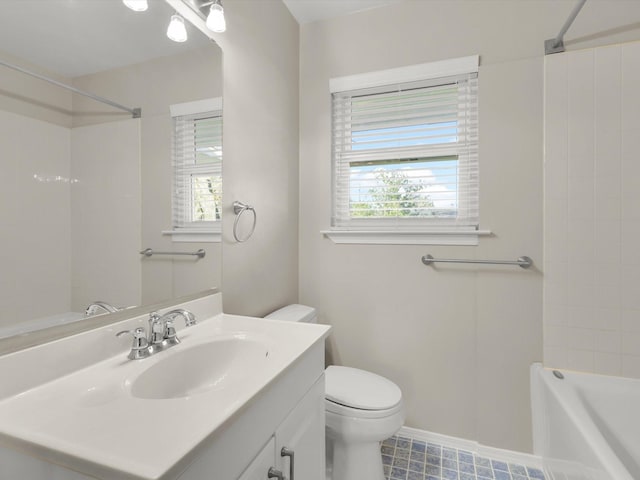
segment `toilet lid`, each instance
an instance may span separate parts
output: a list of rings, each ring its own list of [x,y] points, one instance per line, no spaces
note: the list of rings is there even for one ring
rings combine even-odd
[[[399,387],[389,380],[383,377],[367,371],[343,366],[329,366],[325,371],[325,395],[326,399],[339,404],[358,409],[369,410],[384,410],[392,408],[401,402],[402,396]]]

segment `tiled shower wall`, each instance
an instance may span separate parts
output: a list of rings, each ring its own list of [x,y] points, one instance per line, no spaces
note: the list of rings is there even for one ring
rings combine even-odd
[[[640,378],[640,42],[552,55],[545,57],[545,76],[544,311],[544,364],[548,366]]]

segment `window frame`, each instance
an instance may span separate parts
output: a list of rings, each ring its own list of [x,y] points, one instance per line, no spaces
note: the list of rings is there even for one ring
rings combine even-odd
[[[350,160],[339,160],[334,141],[334,134],[332,125],[332,203],[331,228],[321,232],[337,243],[427,244],[462,245],[478,245],[478,236],[491,234],[486,230],[480,230],[477,214],[474,222],[460,222],[456,220],[436,217],[414,217],[392,216],[388,218],[361,218],[351,216],[349,185],[349,173],[336,172],[336,169],[345,168],[345,164],[351,166]],[[330,79],[330,91],[332,95],[349,99],[351,94],[355,96],[364,92],[385,92],[388,87],[416,84],[421,88],[427,88],[438,85],[443,78],[466,76],[470,78],[477,77],[479,61],[479,55],[467,57],[337,78]],[[439,145],[438,154],[419,157],[434,160],[448,156],[456,156],[458,162],[470,162],[469,156],[476,156],[474,166],[477,166],[477,141],[473,141],[475,150],[467,152],[461,149],[457,143],[447,146],[444,142]],[[479,179],[476,172],[474,182],[470,183],[471,195],[475,195],[476,199],[473,205],[477,213],[479,191]],[[347,137],[351,134],[346,126],[341,132]],[[335,121],[335,110],[332,102],[332,121]],[[399,164],[403,158],[388,158]],[[381,150],[380,154],[374,151],[373,156],[378,156],[385,151]],[[469,201],[469,194],[466,199],[462,197],[461,202]],[[464,207],[458,204],[457,208],[460,210]],[[466,218],[471,219],[473,214]]]
[[[166,235],[171,235],[174,242],[210,242],[217,243],[221,242],[221,228],[222,220],[212,221],[190,221],[186,216],[192,211],[192,207],[179,207],[176,202],[180,202],[191,205],[193,195],[191,178],[192,174],[205,174],[222,176],[222,156],[219,161],[208,165],[180,165],[175,153],[176,134],[176,120],[186,117],[194,117],[194,121],[215,117],[222,117],[222,97],[214,98],[179,104],[170,106],[172,126],[172,151],[171,156],[172,174],[172,197],[171,229],[161,232]],[[177,190],[179,185],[182,185],[182,195]]]

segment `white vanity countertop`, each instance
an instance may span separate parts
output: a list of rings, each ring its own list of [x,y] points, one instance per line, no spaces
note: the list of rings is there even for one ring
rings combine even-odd
[[[29,452],[37,457],[98,478],[119,479],[159,479],[241,409],[316,343],[324,340],[330,328],[324,325],[301,324],[230,315],[221,313],[204,320],[200,319],[197,326],[177,331],[183,343],[142,360],[130,360],[122,353],[4,399],[0,403],[0,445]],[[132,383],[144,371],[158,362],[185,349],[222,338],[254,339],[266,348],[264,359],[257,363],[246,378],[180,398],[156,399],[137,398],[131,394]],[[120,341],[113,337],[104,341]],[[187,368],[198,368],[197,364]]]

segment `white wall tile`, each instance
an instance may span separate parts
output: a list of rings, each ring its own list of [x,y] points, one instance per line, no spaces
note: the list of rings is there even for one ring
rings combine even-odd
[[[564,262],[545,262],[544,267],[544,280],[550,283],[555,283],[566,284],[568,277],[568,263]],[[593,270],[593,266],[589,268]]]
[[[591,307],[595,306],[595,296],[596,292],[593,284],[574,283],[570,282],[568,286],[568,305],[578,307]]]
[[[543,351],[543,356],[544,354],[543,362],[545,366],[553,368],[563,369],[568,367],[568,362],[567,360],[568,352],[566,348],[557,348],[544,346]]]
[[[551,196],[547,196],[545,202],[544,216],[545,220],[545,226],[549,231],[559,235],[564,235],[566,240],[568,217],[568,199],[566,191],[567,187],[565,184],[562,195]]]
[[[566,208],[560,208],[559,200],[563,199],[566,206],[566,193],[568,186],[568,101],[567,63],[566,56],[554,56],[555,58],[547,57],[545,65],[546,73],[555,80],[545,85],[545,168],[544,176],[545,186],[545,198],[554,200],[548,203],[552,208],[556,208],[566,213]]]
[[[569,367],[606,374],[640,376],[640,250],[637,246],[640,236],[640,113],[640,42],[566,53],[560,58],[545,62],[545,115],[565,118],[545,118],[545,146],[553,155],[553,165],[544,165],[562,172],[563,154],[567,157],[567,189],[564,195],[552,170],[545,171],[544,177],[550,188],[545,188],[545,251],[553,254],[552,259],[544,258],[553,274],[544,280],[545,359],[565,360]],[[562,277],[556,267],[567,263],[566,288],[560,287]],[[560,135],[566,132],[567,142],[565,149]],[[557,318],[566,312],[567,323]],[[566,340],[566,352],[560,351]],[[567,94],[566,102],[558,97]],[[559,131],[549,132],[550,125]]]
[[[621,57],[622,61],[621,65],[622,71],[622,97],[624,101],[622,105],[622,128],[640,125],[640,91],[638,91],[638,85],[640,85],[640,43],[635,42],[621,45],[622,53]]]
[[[639,246],[640,234],[640,220],[635,220],[625,219],[621,225],[621,255],[626,265],[633,265],[637,266],[640,265],[640,250]]]
[[[615,285],[620,289],[621,281],[621,272],[620,274],[621,267],[620,263],[603,263],[598,259],[594,259],[594,262],[590,265],[594,272],[596,285]]]
[[[625,309],[623,308],[621,312],[621,330],[624,332],[640,332],[640,309]]]
[[[548,325],[544,330],[544,345],[548,347],[557,348],[567,348],[567,344],[568,332],[569,330],[566,326]]]
[[[595,355],[593,350],[581,350],[569,349],[567,353],[567,367],[574,370],[591,372],[594,370],[595,362]]]
[[[546,330],[547,327],[560,326],[568,327],[568,309],[566,305],[555,305],[544,302],[544,329]],[[640,328],[640,318],[638,321],[638,328]]]
[[[622,357],[618,354],[599,352],[595,351],[594,354],[594,373],[619,376],[622,372]]]
[[[640,205],[640,162],[638,162],[638,152],[640,152],[640,124],[636,124],[635,126],[623,126],[622,155],[622,190],[621,194],[622,202],[621,212],[623,220],[627,221],[632,220],[640,220],[640,210],[637,205]]]
[[[568,189],[569,194],[568,201],[568,217],[569,221],[578,220],[595,220],[595,197],[594,180],[592,176],[572,176],[569,178]]]
[[[625,332],[622,338],[622,353],[630,355],[640,356],[640,332]]]
[[[72,132],[71,167],[72,175],[80,180],[73,186],[71,194],[72,268],[72,307],[77,311],[82,311],[91,302],[99,299],[118,306],[141,305],[141,263],[139,253],[141,242],[140,148],[140,120],[128,119],[118,121],[74,128]]]
[[[621,222],[616,219],[608,220],[600,219],[595,222],[594,230],[595,240],[595,245],[598,261],[605,263],[619,263],[621,250]]]
[[[68,128],[9,112],[0,111],[0,221],[2,225],[3,248],[0,257],[2,272],[0,284],[0,307],[4,314],[0,319],[0,327],[70,311],[71,273],[71,252],[69,247],[71,239],[71,220],[69,211],[70,191],[69,177],[70,163],[70,132]],[[17,254],[22,251],[30,254]]]
[[[585,258],[580,261],[568,264],[567,270],[567,279],[568,283],[573,285],[592,286],[596,284],[596,272],[591,261]]]
[[[623,308],[640,309],[640,269],[630,266],[623,265],[621,269],[621,283],[622,299],[621,303]]]
[[[546,282],[544,286],[544,290],[543,295],[544,295],[545,303],[551,305],[567,305],[567,282],[560,282],[556,283]]]
[[[568,260],[568,253],[567,228],[565,227],[561,230],[555,231],[548,228],[545,229],[544,254],[545,262],[556,263],[566,263]]]
[[[595,344],[595,330],[584,328],[577,328],[572,327],[568,328],[567,345],[568,349],[585,350],[594,350]]]
[[[593,71],[594,67],[594,55],[593,50],[582,50],[568,55],[568,64],[567,68],[568,76],[568,142],[569,188],[571,192],[572,179],[581,178],[594,179],[594,124],[593,120],[595,107],[594,103],[595,91]]]
[[[619,46],[594,49],[595,105],[594,121],[595,145],[596,201],[596,218],[604,220],[614,220],[620,218],[620,190],[610,188],[620,182],[621,166],[621,148],[622,134],[621,130],[622,106],[622,81],[621,60],[622,52]]]
[[[603,285],[599,285],[594,288],[594,295],[592,301],[592,305],[597,308],[611,309],[615,309],[619,307],[621,298],[620,286],[617,284],[605,284]]]
[[[599,182],[596,182],[595,187],[596,191],[595,196],[595,218],[597,222],[617,221],[621,219],[622,213],[621,192],[619,189],[615,190],[606,189],[607,186],[611,186],[608,180],[601,186]]]
[[[622,346],[621,335],[620,330],[613,330],[609,331],[605,330],[595,331],[594,338],[595,341],[594,348],[597,352],[604,352],[620,355]]]
[[[592,328],[603,330],[615,330],[620,331],[621,327],[621,310],[619,307],[611,308],[595,307],[592,324]]]
[[[568,324],[570,327],[585,328],[595,328],[595,312],[593,307],[569,306],[567,310],[568,316]]]
[[[640,356],[626,355],[622,355],[622,376],[634,378],[640,378]]]
[[[595,239],[594,235],[595,227],[595,223],[592,218],[586,218],[589,216],[593,217],[592,212],[588,212],[584,219],[571,218],[571,212],[569,217],[567,243],[568,241],[568,259],[569,263],[582,263],[595,256]]]

